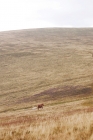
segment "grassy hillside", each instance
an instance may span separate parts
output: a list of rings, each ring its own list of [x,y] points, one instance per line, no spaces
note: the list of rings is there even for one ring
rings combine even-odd
[[[0,140],[58,140],[93,140],[93,28],[71,28],[52,28],[48,29],[36,29],[15,31],[5,32],[0,32]],[[44,108],[38,111],[37,106],[40,103],[44,103]]]
[[[92,55],[93,51],[93,28],[79,29],[73,29],[51,28],[49,29],[39,29],[25,30],[5,32],[0,32],[0,112],[9,110],[10,109],[18,109],[26,107],[31,107],[32,105],[43,101],[47,103],[53,101],[59,100],[60,101],[64,101],[63,97],[67,97],[64,99],[68,100],[69,94],[73,99],[74,95],[78,98],[78,96],[82,97],[87,96],[92,96],[93,70],[93,59]]]

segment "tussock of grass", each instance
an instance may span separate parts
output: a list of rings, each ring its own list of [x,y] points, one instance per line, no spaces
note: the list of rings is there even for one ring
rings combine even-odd
[[[87,101],[82,104],[85,106],[93,106],[93,101]]]
[[[90,98],[86,98],[88,99],[84,101],[82,105],[86,106],[90,107],[88,106],[92,107],[93,105],[93,96],[88,97]]]

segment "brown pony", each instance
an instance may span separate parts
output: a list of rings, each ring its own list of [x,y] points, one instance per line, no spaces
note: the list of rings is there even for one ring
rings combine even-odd
[[[38,107],[38,111],[40,107],[41,108],[43,109],[44,104],[39,104]]]

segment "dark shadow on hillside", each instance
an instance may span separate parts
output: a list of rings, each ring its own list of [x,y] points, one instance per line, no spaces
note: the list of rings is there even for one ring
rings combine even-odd
[[[76,97],[76,96],[80,97],[85,96],[85,97],[91,94],[92,92],[92,88],[90,87],[74,86],[65,86],[61,88],[52,88],[44,91],[38,94],[36,94],[32,96],[22,99],[21,99],[16,103],[21,103],[25,102],[24,103],[36,101],[48,101],[55,100],[68,97]]]

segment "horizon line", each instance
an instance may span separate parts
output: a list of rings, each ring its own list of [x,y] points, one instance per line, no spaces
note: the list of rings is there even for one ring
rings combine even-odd
[[[83,28],[81,29],[88,28],[93,28],[92,26],[90,27],[91,26],[87,27],[73,27],[69,26],[66,26],[62,27],[36,27],[32,28],[34,27],[30,28],[24,28],[20,29],[22,28],[18,29],[14,29],[4,30],[0,30],[0,34],[2,32],[8,32],[15,31],[28,30],[32,30],[43,29],[47,29],[60,28],[69,28],[67,29],[72,28],[74,28],[72,29],[79,28],[77,29],[81,28],[79,29]]]

